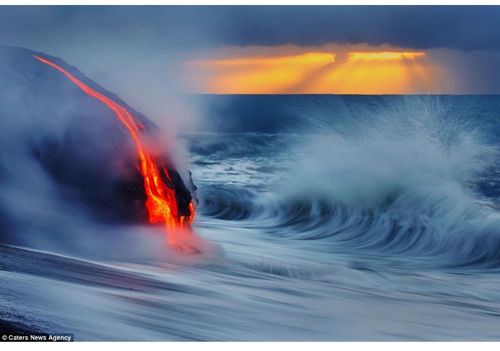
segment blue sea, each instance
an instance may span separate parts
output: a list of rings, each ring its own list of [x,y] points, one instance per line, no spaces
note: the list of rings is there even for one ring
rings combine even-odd
[[[194,225],[196,232],[216,248],[209,254],[189,259],[171,251],[153,259],[147,254],[156,248],[154,240],[124,254],[119,246],[92,246],[92,253],[103,251],[106,255],[69,254],[62,250],[36,250],[13,246],[2,247],[0,309],[3,319],[41,332],[73,332],[76,340],[142,340],[331,341],[500,340],[500,96],[457,96],[203,95],[190,97],[204,115],[203,129],[178,135],[178,142],[185,147],[199,203]],[[125,224],[108,230],[144,242],[153,229]],[[95,231],[106,237],[107,227],[99,226]]]

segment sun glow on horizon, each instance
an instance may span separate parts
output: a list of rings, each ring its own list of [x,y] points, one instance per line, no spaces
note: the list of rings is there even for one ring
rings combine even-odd
[[[200,93],[225,94],[397,94],[430,93],[436,92],[441,71],[439,66],[427,60],[427,52],[419,51],[386,51],[306,52],[292,55],[242,56],[204,60],[191,60],[185,62],[187,83],[192,91]]]
[[[194,90],[198,91],[219,94],[271,94],[284,91],[306,79],[310,75],[322,67],[333,64],[336,58],[336,54],[325,52],[309,52],[304,54],[269,57],[244,57],[210,60],[198,60],[186,62],[191,77],[193,71],[197,72],[196,77],[200,78],[196,85],[201,84]]]
[[[220,65],[224,66],[237,65],[270,65],[293,64],[306,64],[304,65],[320,63],[318,64],[334,62],[336,56],[334,53],[320,52],[309,52],[304,54],[272,57],[262,57],[236,58],[208,60],[195,60],[185,62],[188,64],[194,64],[202,66],[216,66]]]
[[[424,57],[426,55],[425,52],[409,52],[387,51],[380,52],[349,52],[349,60],[354,61],[395,61],[407,59],[415,59]]]

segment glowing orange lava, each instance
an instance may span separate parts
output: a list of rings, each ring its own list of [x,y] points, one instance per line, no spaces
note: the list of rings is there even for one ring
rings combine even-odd
[[[148,213],[150,223],[165,223],[168,234],[168,243],[180,249],[185,249],[184,245],[187,241],[182,236],[186,236],[191,234],[191,224],[194,218],[194,206],[191,202],[189,207],[190,215],[186,216],[180,215],[174,186],[167,186],[162,178],[162,174],[166,177],[169,182],[173,182],[168,170],[165,166],[159,167],[153,156],[149,154],[142,144],[140,138],[140,133],[144,130],[144,126],[131,115],[128,110],[114,101],[93,89],[56,64],[48,60],[38,56],[33,56],[38,60],[54,68],[65,75],[68,79],[80,88],[83,92],[105,104],[115,115],[126,128],[135,143],[140,166],[140,171],[144,181],[144,187],[147,197],[146,206]],[[191,246],[190,250],[194,250]]]

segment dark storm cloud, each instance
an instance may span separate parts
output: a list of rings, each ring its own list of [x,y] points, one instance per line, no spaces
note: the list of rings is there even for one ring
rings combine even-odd
[[[227,17],[235,19],[226,24],[224,39],[233,44],[263,44],[267,45],[287,43],[302,45],[319,45],[332,42],[341,43],[365,43],[373,45],[387,44],[422,49],[442,47],[456,49],[485,49],[500,48],[500,7],[463,6],[459,7],[441,6],[360,6],[298,7],[280,7],[243,9],[239,8],[227,9],[232,14]]]
[[[205,47],[225,45],[275,45],[280,44],[319,45],[329,43],[365,43],[374,45],[388,44],[419,49],[446,48],[468,50],[500,49],[500,6],[282,6],[229,6],[109,7],[44,6],[40,7],[2,7],[0,11],[0,41],[10,44],[42,42],[52,44],[83,39],[87,40],[97,39],[115,46],[134,45],[143,50],[153,50],[173,45],[177,48],[188,47]]]

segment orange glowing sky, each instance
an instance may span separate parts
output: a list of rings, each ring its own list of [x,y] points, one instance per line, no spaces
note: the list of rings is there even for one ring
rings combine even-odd
[[[287,50],[261,48],[252,52],[235,50],[221,57],[185,60],[184,65],[186,81],[189,90],[196,93],[229,94],[431,94],[441,91],[444,72],[443,67],[429,59],[429,54],[423,51],[405,50],[390,48],[363,48],[363,50],[324,50],[295,50],[291,52],[279,52]]]

